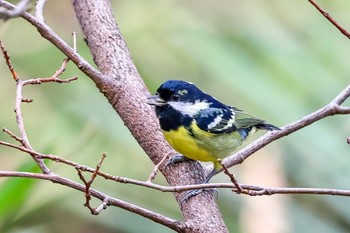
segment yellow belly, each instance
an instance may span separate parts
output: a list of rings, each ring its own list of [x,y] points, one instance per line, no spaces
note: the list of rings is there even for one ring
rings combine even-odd
[[[187,130],[183,127],[181,127],[181,128],[175,131],[173,130],[169,132],[165,131],[163,131],[163,133],[166,139],[173,148],[180,153],[185,156],[191,159],[206,162],[210,161],[214,162],[218,159],[211,153],[203,148],[199,147],[199,146],[195,139],[189,135]]]
[[[167,131],[163,131],[164,136],[171,146],[177,151],[183,155],[191,159],[206,162],[210,161],[217,165],[218,159],[222,159],[233,153],[242,143],[243,141],[238,132],[234,132],[229,134],[215,134],[209,133],[200,129],[193,123],[191,127],[192,128],[191,135],[188,130],[182,127],[176,130]]]

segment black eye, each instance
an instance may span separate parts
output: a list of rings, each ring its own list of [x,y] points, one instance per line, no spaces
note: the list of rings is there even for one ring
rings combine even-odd
[[[172,100],[177,101],[180,97],[178,94],[174,93],[172,96]]]

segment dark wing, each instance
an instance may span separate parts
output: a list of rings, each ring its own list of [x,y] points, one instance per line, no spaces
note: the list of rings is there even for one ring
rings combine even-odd
[[[235,124],[234,126],[235,118],[235,110],[230,108],[214,108],[210,107],[212,108],[204,109],[202,110],[195,115],[194,118],[196,121],[199,128],[205,131],[217,134],[229,133],[234,131],[238,129],[237,128]]]
[[[278,127],[268,124],[264,121],[256,118],[240,110],[233,107],[229,107],[225,108],[210,108],[202,110],[194,117],[200,129],[216,134],[231,133],[229,132],[237,131],[240,133],[243,139],[247,137],[252,128],[255,127],[259,129],[268,130],[275,130],[279,129]]]

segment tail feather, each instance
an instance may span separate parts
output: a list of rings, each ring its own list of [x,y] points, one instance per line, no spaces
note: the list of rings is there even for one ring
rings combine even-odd
[[[281,130],[280,128],[275,126],[271,124],[266,123],[262,123],[255,126],[257,127],[257,128],[261,130],[273,131],[274,130]]]

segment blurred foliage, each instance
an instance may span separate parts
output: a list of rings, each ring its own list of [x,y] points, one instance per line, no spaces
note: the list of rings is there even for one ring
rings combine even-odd
[[[234,0],[202,1],[166,0],[130,1],[112,1],[116,17],[141,76],[152,92],[164,81],[170,79],[184,79],[195,83],[206,91],[224,102],[245,110],[276,125],[282,126],[298,119],[325,105],[349,84],[349,67],[350,42],[328,22],[306,1],[270,0],[252,1]],[[25,87],[24,97],[34,99],[33,103],[23,105],[24,118],[30,141],[37,151],[55,154],[89,166],[95,166],[103,152],[107,153],[107,160],[102,169],[112,174],[145,180],[152,169],[152,164],[113,110],[91,81],[71,63],[62,78],[78,75],[79,80],[70,84],[47,84]],[[140,232],[140,225],[143,232],[172,232],[166,228],[134,214],[111,207],[97,216],[91,216],[83,206],[84,198],[82,193],[43,181],[0,178],[0,231],[5,233],[78,232]],[[318,187],[350,189],[348,178],[350,174],[349,147],[345,139],[349,135],[350,121],[348,116],[336,116],[318,122],[269,146],[252,157],[247,162],[263,156],[263,168],[272,160],[281,158],[280,166],[283,172],[277,175],[283,177],[286,186]],[[43,77],[50,76],[59,67],[64,56],[55,48],[41,37],[31,25],[19,18],[0,23],[0,36],[12,58],[12,62],[21,78]],[[279,196],[286,204],[286,215],[282,216],[287,228],[286,232],[328,232],[341,233],[350,231],[350,203],[348,198],[328,196],[300,196]],[[98,179],[94,187],[120,199],[132,202],[181,220],[180,212],[172,195],[129,185],[117,184]],[[78,31],[78,52],[92,62],[69,1],[48,1],[45,13],[47,23],[63,38],[71,44],[71,31]],[[15,86],[2,58],[0,65],[0,101],[1,105],[0,126],[17,132],[13,111]],[[249,197],[234,195],[227,190],[220,190],[218,201],[227,225],[231,232],[245,232],[241,222],[241,214]],[[33,170],[33,165],[29,156],[7,148],[0,147],[0,170]],[[320,4],[344,27],[350,29],[350,5],[347,0],[330,1],[320,0]],[[78,181],[76,170],[51,162],[50,167],[57,173]],[[245,168],[244,164],[233,169],[238,179]],[[214,181],[227,182],[228,178],[221,174]],[[2,133],[0,140],[12,141],[9,137]],[[274,213],[275,209],[267,207],[265,215]],[[162,176],[158,175],[156,182],[165,184]],[[266,179],[274,178],[266,171]],[[256,219],[250,219],[253,225]]]

